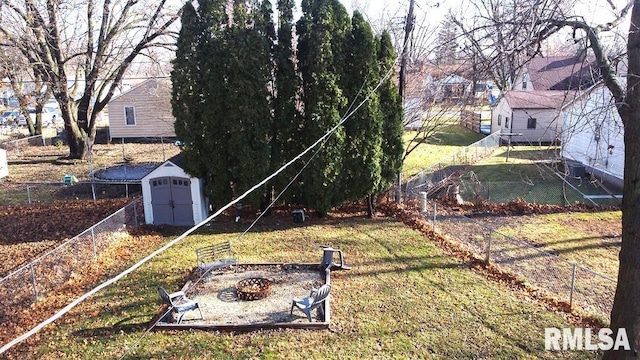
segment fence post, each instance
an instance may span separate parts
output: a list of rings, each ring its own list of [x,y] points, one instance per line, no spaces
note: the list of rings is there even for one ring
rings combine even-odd
[[[398,183],[396,191],[395,200],[397,204],[402,203],[402,175],[400,172],[398,175]]]
[[[133,210],[134,214],[133,215],[135,227],[136,230],[138,230],[138,226],[137,211],[137,200],[133,202]]]
[[[489,234],[486,251],[485,258],[485,264],[488,265],[490,264],[491,247],[492,243],[492,238],[493,230],[491,227],[489,230]]]
[[[96,240],[95,233],[94,228],[95,230],[95,226],[94,226],[92,227],[91,228],[92,248],[94,257],[98,256],[97,255]]]
[[[34,296],[34,302],[37,301],[38,297],[37,287],[36,283],[35,272],[33,265],[33,261],[31,264],[30,262],[30,270],[32,281],[33,290]]]
[[[30,187],[28,184],[26,185],[27,189],[28,204],[31,205]]]
[[[573,299],[574,292],[575,288],[576,272],[576,264],[572,264],[572,277],[571,281],[570,298],[569,300],[570,310],[572,309]]]
[[[437,204],[434,200],[433,207],[433,213],[432,224],[432,228],[435,232],[436,222],[437,208]]]

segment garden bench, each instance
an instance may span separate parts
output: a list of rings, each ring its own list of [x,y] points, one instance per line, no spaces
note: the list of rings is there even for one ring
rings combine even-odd
[[[217,243],[196,249],[197,265],[200,268],[206,271],[214,269],[218,269],[237,264],[237,260],[231,257],[231,245],[229,241],[225,241],[223,242]]]

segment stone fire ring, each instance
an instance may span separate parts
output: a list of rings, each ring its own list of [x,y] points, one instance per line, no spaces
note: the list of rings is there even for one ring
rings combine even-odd
[[[249,278],[239,281],[236,285],[236,295],[239,300],[250,301],[262,299],[266,298],[270,294],[271,280],[264,278]]]

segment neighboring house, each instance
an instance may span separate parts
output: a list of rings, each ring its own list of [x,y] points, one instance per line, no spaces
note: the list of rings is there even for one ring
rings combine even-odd
[[[601,83],[586,91],[574,100],[563,107],[562,112],[563,125],[561,155],[565,159],[582,165],[584,170],[602,181],[614,184],[622,188],[624,171],[624,128],[610,91]]]
[[[554,56],[556,57],[533,58],[524,67],[515,80],[513,90],[504,93],[493,109],[492,116],[491,132],[501,131],[503,133],[508,133],[511,141],[522,143],[550,143],[560,139],[562,124],[559,120],[562,107],[574,99],[578,92],[590,87],[600,79],[597,68],[592,61],[585,61],[583,57],[575,56]]]
[[[109,117],[109,131],[111,139],[118,138],[175,137],[174,122],[170,101],[171,97],[171,88],[170,81],[166,79],[148,79],[111,100],[107,106]]]
[[[529,91],[550,90],[582,90],[587,89],[600,80],[598,68],[594,61],[586,61],[582,56],[552,56],[550,57],[540,57],[532,58],[527,64],[523,66],[522,70],[513,82],[513,90]]]
[[[181,226],[191,226],[201,222],[208,217],[208,201],[204,194],[202,181],[189,175],[183,170],[184,162],[184,157],[180,154],[171,158],[141,179],[145,219],[147,224],[165,224]]]
[[[461,76],[454,74],[452,74],[447,76],[438,82],[436,93],[436,101],[462,102],[472,98],[474,95],[473,82]]]
[[[499,131],[510,136],[512,142],[525,143],[549,143],[557,141],[563,124],[558,119],[562,105],[574,99],[575,91],[520,91],[512,90],[504,94],[492,111],[491,134]],[[509,139],[505,136],[505,140]]]

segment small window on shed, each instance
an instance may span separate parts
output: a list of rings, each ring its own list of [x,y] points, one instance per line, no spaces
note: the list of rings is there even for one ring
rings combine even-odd
[[[529,117],[527,121],[527,128],[530,129],[535,129],[536,127],[536,118]]]
[[[125,121],[126,125],[132,125],[132,126],[136,125],[136,120],[134,107],[125,107]]]

